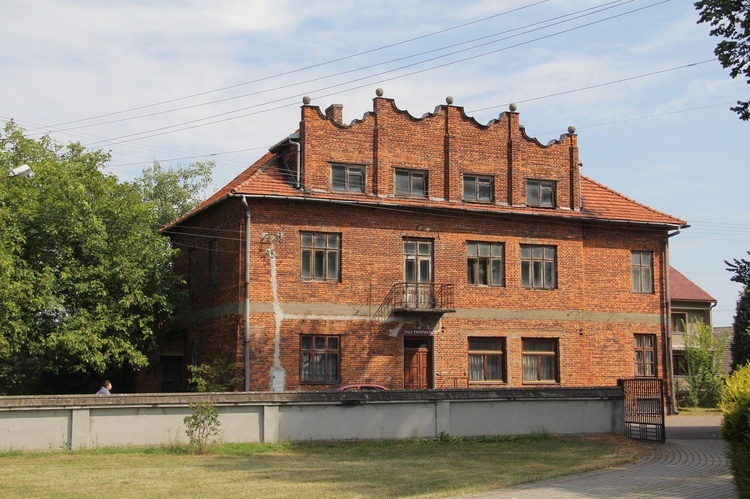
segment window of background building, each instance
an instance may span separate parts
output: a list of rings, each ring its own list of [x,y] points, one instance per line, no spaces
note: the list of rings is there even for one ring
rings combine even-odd
[[[651,252],[644,252],[634,251],[631,253],[632,271],[632,293],[638,293],[649,294],[653,292],[653,278],[652,261],[653,257]]]
[[[211,287],[216,287],[218,280],[218,241],[214,239],[209,242],[209,273],[210,277],[209,282]]]
[[[469,348],[469,382],[488,381],[505,382],[504,354],[504,338],[468,338]]]
[[[425,172],[408,170],[396,170],[395,175],[395,189],[396,195],[418,197],[427,197],[427,173]]]
[[[304,335],[300,337],[300,382],[305,383],[328,384],[339,382],[339,337],[335,336]]]
[[[655,340],[655,335],[645,334],[635,334],[635,375],[638,377],[656,377],[655,361],[656,359]]]
[[[493,185],[494,181],[493,177],[486,176],[464,175],[463,178],[463,197],[464,201],[481,202],[491,202],[493,199]]]
[[[522,339],[523,373],[523,382],[557,382],[557,339]]]
[[[331,233],[307,232],[301,233],[301,277],[306,280],[327,281],[338,281],[340,278],[340,235]]]
[[[688,368],[686,356],[684,351],[673,351],[673,374],[677,376],[688,376]]]
[[[528,206],[551,207],[555,206],[555,181],[527,180],[527,198],[526,202]]]
[[[556,286],[556,247],[549,246],[521,245],[521,283],[522,287],[534,289],[554,289]]]
[[[194,292],[197,287],[197,252],[195,248],[191,248],[188,253],[188,267],[189,265],[188,274],[188,286],[190,292]]]
[[[332,187],[332,191],[365,192],[365,174],[363,166],[355,165],[332,165],[331,169]]]
[[[504,244],[498,243],[467,242],[467,283],[471,285],[504,286]]]
[[[671,313],[672,323],[672,331],[676,333],[686,333],[687,317],[687,313]]]

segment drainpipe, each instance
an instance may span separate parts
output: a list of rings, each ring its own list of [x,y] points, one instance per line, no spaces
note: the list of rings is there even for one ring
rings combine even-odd
[[[669,401],[671,408],[670,413],[675,415],[679,413],[677,405],[673,372],[672,357],[672,336],[671,313],[671,305],[669,279],[669,239],[681,233],[679,226],[676,231],[667,234],[664,240],[664,275],[666,301],[665,314],[666,316],[665,323],[667,335],[666,348],[666,355],[665,353],[668,385],[670,394]]]
[[[251,211],[245,195],[243,195],[241,199],[246,212],[245,223],[245,261],[244,284],[245,289],[244,308],[244,391],[250,391],[250,368],[249,353],[250,331],[250,239]]]
[[[290,144],[295,145],[297,150],[296,159],[296,167],[297,171],[296,178],[296,188],[299,189],[301,188],[301,146],[300,142],[294,142],[293,138],[294,139],[299,140],[299,134],[291,134],[288,138]]]

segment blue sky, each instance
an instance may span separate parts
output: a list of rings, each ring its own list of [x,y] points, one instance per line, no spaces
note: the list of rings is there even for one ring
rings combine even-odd
[[[717,40],[710,37],[689,0],[631,0],[378,1],[330,0],[107,2],[89,0],[0,0],[0,120],[14,119],[33,136],[48,132],[60,142],[76,141],[112,152],[111,172],[128,181],[156,159],[164,165],[207,159],[216,160],[215,183],[222,186],[298,126],[301,97],[308,94],[322,110],[334,102],[343,104],[346,123],[370,111],[377,87],[416,117],[432,111],[449,96],[480,122],[488,123],[515,102],[528,134],[546,143],[564,133],[569,125],[577,126],[583,174],[653,208],[687,220],[692,225],[670,241],[671,264],[719,301],[713,317],[716,326],[731,326],[740,286],[731,282],[723,260],[746,257],[750,244],[747,195],[750,123],[742,122],[727,108],[750,93],[744,81],[732,80],[712,55]]]

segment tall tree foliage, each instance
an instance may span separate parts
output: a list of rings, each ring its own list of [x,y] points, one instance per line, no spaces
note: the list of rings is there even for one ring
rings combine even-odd
[[[750,262],[744,259],[733,259],[732,262],[726,261],[727,270],[734,273],[730,280],[743,284],[744,287],[737,304],[733,328],[734,334],[731,346],[732,358],[732,370],[750,361]]]
[[[25,137],[21,129],[10,122],[0,134],[0,173],[26,162],[33,168],[33,178],[0,178],[0,357],[0,393],[37,393],[72,392],[90,389],[89,381],[114,369],[127,368],[136,369],[147,365],[146,352],[155,346],[158,328],[167,321],[178,300],[178,279],[172,271],[173,250],[154,229],[158,219],[151,205],[143,201],[141,191],[133,184],[121,182],[102,171],[110,156],[102,151],[87,151],[79,144],[59,145],[46,136],[36,140]]]
[[[141,192],[143,199],[151,205],[157,216],[157,223],[159,227],[174,221],[194,207],[202,201],[204,191],[212,184],[212,172],[215,166],[214,161],[195,162],[188,165],[180,165],[166,170],[156,160],[151,167],[143,170],[143,175],[134,182]]]
[[[712,27],[710,34],[721,39],[714,51],[723,67],[730,69],[730,77],[735,78],[742,75],[750,85],[750,0],[701,0],[694,3],[700,14],[699,23],[709,23]],[[730,108],[737,113],[742,120],[750,120],[750,101],[738,101],[736,107]]]

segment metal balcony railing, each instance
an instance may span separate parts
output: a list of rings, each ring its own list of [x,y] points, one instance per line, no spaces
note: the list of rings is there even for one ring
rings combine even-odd
[[[412,283],[402,282],[394,284],[374,316],[376,320],[384,321],[392,312],[398,314],[415,313],[434,314],[454,312],[454,289],[453,284],[419,283]]]

